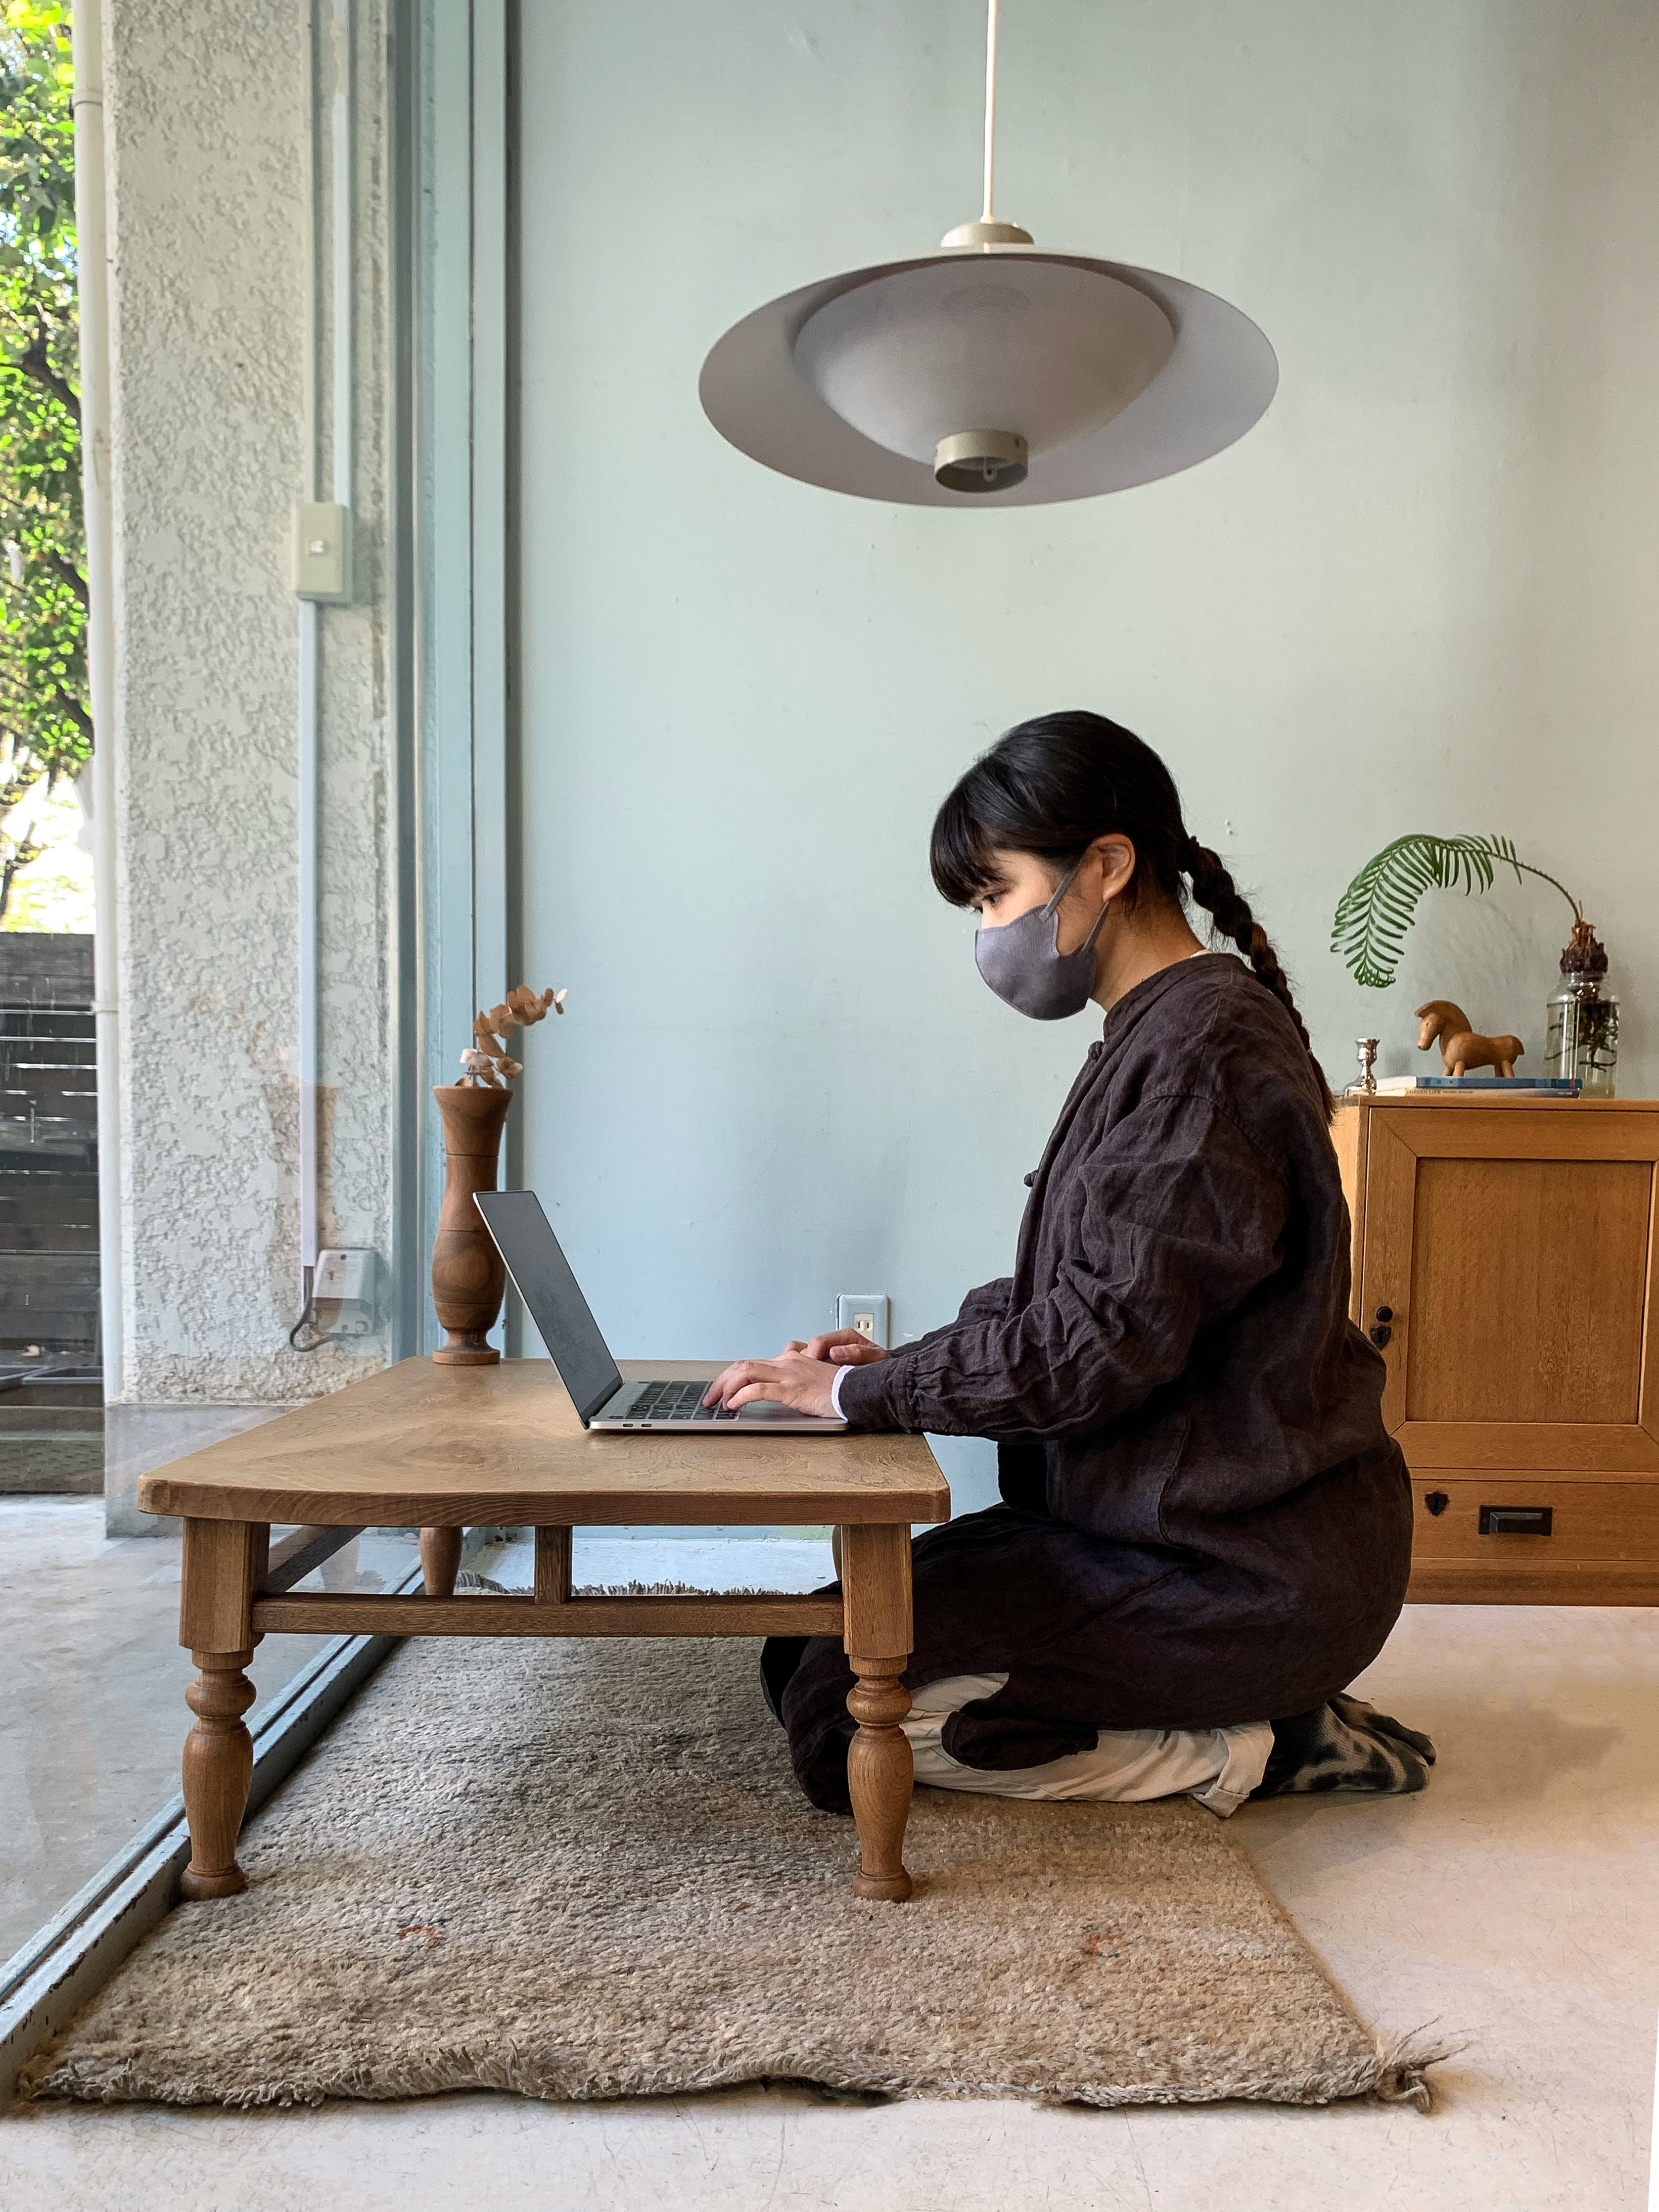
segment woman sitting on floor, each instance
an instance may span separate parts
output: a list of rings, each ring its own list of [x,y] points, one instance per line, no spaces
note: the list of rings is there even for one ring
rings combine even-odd
[[[1409,1569],[1413,1515],[1405,1463],[1380,1419],[1384,1363],[1348,1318],[1351,1230],[1328,1127],[1332,1099],[1273,948],[1218,857],[1188,835],[1168,769],[1140,739],[1101,716],[1074,711],[1018,726],[964,775],[938,812],[930,855],[935,884],[951,903],[979,910],[976,963],[993,991],[1035,1019],[1066,1018],[1094,999],[1106,1016],[1034,1173],[1012,1275],[969,1292],[955,1322],[890,1354],[841,1331],[729,1368],[709,1390],[730,1407],[763,1397],[852,1425],[996,1439],[1002,1504],[925,1534],[914,1545],[915,1649],[907,1674],[920,1781],[1026,1796],[1146,1796],[1188,1789],[1218,1811],[1279,1789],[1421,1789],[1432,1747],[1342,1692],[1380,1650],[1401,1610]],[[807,1796],[846,1812],[850,1674],[836,1639],[773,1638],[762,1672]],[[1188,898],[1244,956],[1206,951],[1188,922]]]

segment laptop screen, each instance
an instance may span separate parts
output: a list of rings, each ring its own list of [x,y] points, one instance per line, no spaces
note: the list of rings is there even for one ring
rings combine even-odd
[[[475,1202],[580,1416],[586,1423],[621,1386],[623,1379],[534,1192],[520,1190],[475,1192]]]

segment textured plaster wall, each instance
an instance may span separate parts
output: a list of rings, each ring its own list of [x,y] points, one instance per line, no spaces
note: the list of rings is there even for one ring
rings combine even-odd
[[[286,1344],[299,1309],[296,1031],[296,607],[285,573],[289,507],[307,492],[301,412],[307,305],[307,10],[301,0],[199,0],[185,13],[159,0],[112,0],[107,23],[118,681],[126,1402],[286,1401],[337,1386],[386,1349],[379,1339],[301,1356]],[[356,604],[323,612],[322,1079],[331,1092],[321,1241],[390,1250],[391,1085],[387,1038],[389,722],[383,550],[386,464],[386,25],[378,0],[358,0]],[[321,403],[325,497],[329,437],[325,372]]]

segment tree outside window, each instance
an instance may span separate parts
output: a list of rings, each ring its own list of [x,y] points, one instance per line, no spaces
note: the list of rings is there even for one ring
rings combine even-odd
[[[44,853],[40,830],[18,824],[40,814],[40,799],[60,788],[91,755],[93,735],[86,682],[87,590],[82,489],[70,10],[54,0],[0,0],[0,926],[13,905],[20,874]]]

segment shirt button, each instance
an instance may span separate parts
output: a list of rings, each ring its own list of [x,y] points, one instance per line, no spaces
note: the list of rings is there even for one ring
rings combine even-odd
[[[1024,1175],[1022,1181],[1028,1188],[1033,1187],[1036,1179],[1036,1171],[1033,1170]]]
[[[1098,1058],[1103,1049],[1103,1045],[1101,1042],[1096,1042],[1088,1049],[1088,1057],[1092,1060]]]

